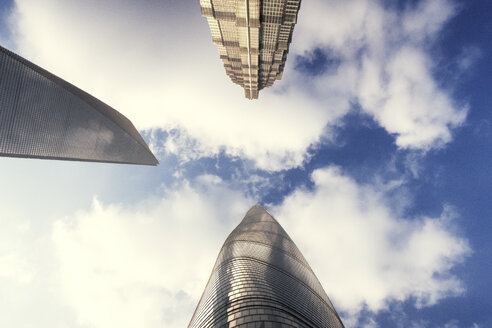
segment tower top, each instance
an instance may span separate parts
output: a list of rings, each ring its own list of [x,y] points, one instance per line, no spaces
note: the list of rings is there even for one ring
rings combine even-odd
[[[247,99],[257,99],[259,91],[266,87],[272,86],[275,81],[281,79],[289,47],[301,0],[200,0],[202,15],[207,18],[211,32],[213,43],[217,45],[220,58],[223,62],[227,75],[231,78],[232,82],[243,87]]]
[[[231,233],[226,240],[219,254],[210,278],[200,301],[188,327],[192,328],[215,327],[308,327],[341,328],[343,325],[332,304],[309,265],[292,240],[281,226],[262,205],[258,204],[250,209],[242,221]]]
[[[158,161],[132,123],[123,115],[106,104],[66,81],[0,46],[0,156],[98,162],[152,165],[157,165]]]

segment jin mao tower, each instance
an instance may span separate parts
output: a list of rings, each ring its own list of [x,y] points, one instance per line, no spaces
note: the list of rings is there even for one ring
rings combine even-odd
[[[244,88],[246,99],[257,99],[259,90],[272,85],[274,81],[281,79],[289,47],[301,0],[200,0],[202,15],[206,17],[211,31],[213,43],[217,45],[220,57],[223,61],[226,72],[233,82]]]
[[[221,327],[267,328],[282,327],[339,328],[343,325],[335,309],[309,265],[294,243],[276,220],[260,205],[255,205],[248,212],[240,224],[234,229],[225,242],[219,254],[207,285],[188,327],[192,328]]]

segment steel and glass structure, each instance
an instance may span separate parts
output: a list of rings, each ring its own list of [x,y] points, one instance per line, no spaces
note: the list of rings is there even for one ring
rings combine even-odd
[[[267,328],[280,327],[310,327],[339,328],[343,325],[330,300],[307,262],[294,243],[276,220],[260,205],[255,205],[248,212],[242,221],[227,238],[219,254],[207,285],[188,327],[192,328],[219,327]]]
[[[246,99],[257,99],[259,90],[272,85],[274,81],[281,79],[294,27],[297,21],[297,15],[301,0],[200,0],[202,15],[206,17],[211,31],[213,41],[217,46],[227,74],[233,82],[244,88]]]
[[[117,111],[80,89],[4,48],[0,46],[0,156],[117,163],[157,165],[158,162],[141,136],[130,121]]]

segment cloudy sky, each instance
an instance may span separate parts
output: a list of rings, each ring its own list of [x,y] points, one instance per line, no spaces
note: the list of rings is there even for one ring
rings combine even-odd
[[[307,0],[302,3],[283,79],[261,93],[258,101],[245,100],[242,88],[231,83],[225,73],[204,18],[200,16],[199,1],[165,0],[0,0],[0,43],[108,103],[132,120],[151,146],[161,164],[153,167],[0,158],[0,327],[30,328],[185,327],[189,322],[224,239],[254,203],[263,203],[286,229],[310,263],[347,327],[492,327],[492,203],[492,117],[490,113],[492,6],[486,1],[420,0]]]

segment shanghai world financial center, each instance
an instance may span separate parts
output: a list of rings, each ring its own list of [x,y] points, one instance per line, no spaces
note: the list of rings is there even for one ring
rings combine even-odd
[[[0,47],[0,156],[49,159],[156,165],[158,162],[132,123],[124,116],[109,106],[76,87],[4,48]]]
[[[228,237],[220,251],[208,283],[189,324],[189,328],[222,327],[262,328],[285,327],[335,328],[344,327],[331,302],[308,263],[282,227],[262,205],[255,205]],[[137,130],[127,118],[111,107],[78,88],[4,48],[0,47],[0,156],[11,157],[154,165],[159,163]],[[226,73],[232,81],[242,87],[247,99],[257,99],[260,90],[281,79],[301,0],[200,0],[201,12],[207,19],[213,42],[218,48]]]

